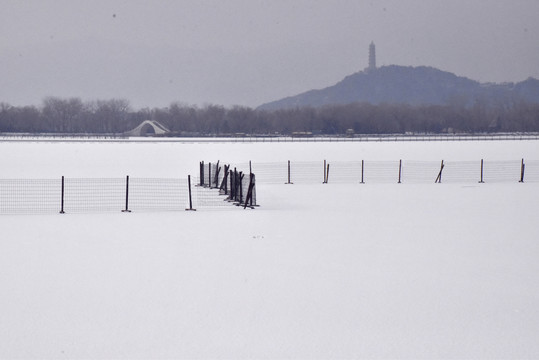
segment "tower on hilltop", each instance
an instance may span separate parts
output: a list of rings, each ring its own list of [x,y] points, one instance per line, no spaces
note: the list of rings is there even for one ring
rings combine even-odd
[[[374,42],[371,41],[370,45],[369,46],[369,64],[367,69],[368,71],[372,71],[376,70],[376,61],[375,46]]]

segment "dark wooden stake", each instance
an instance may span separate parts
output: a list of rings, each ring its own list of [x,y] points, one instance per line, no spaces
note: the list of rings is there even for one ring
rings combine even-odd
[[[220,161],[218,160],[216,165],[216,169],[214,179],[215,187],[219,187],[219,176],[220,170],[219,163]]]
[[[201,162],[200,163],[200,177],[199,186],[203,186],[204,184],[204,161],[203,161]]]
[[[196,211],[196,209],[193,209],[192,205],[192,201],[191,184],[191,178],[189,174],[188,177],[188,182],[189,200],[189,208],[184,210],[189,211]]]
[[[324,166],[323,164],[324,170],[323,184],[327,183],[326,182],[327,173],[325,172],[327,171],[326,166],[326,160],[324,160]]]
[[[326,174],[326,178],[325,182],[327,185],[329,178],[329,170],[330,164],[327,164]]]
[[[399,160],[399,169],[398,182],[400,185],[401,181],[402,167],[402,160]]]
[[[130,212],[132,211],[128,209],[129,191],[129,176],[127,176],[126,179],[126,196],[125,209],[121,211],[124,212]]]
[[[208,165],[209,171],[208,169],[209,177],[209,187],[211,190],[212,186],[211,170],[211,163],[212,162],[208,163]]]
[[[60,214],[64,214],[65,213],[64,210],[64,176],[62,176],[61,181],[61,207]]]
[[[223,190],[225,195],[228,195],[228,185],[227,180],[228,182],[228,177],[229,169],[230,165],[225,165],[224,168],[224,174],[223,179],[221,184],[220,189]]]
[[[244,205],[244,208],[245,210],[248,205],[250,201],[250,208],[253,208],[252,200],[252,196],[253,190],[255,184],[254,179],[254,174],[251,173],[250,176],[249,186]]]
[[[242,184],[244,176],[243,172],[240,171],[239,174],[239,203],[241,204],[243,201],[243,188]]]
[[[361,175],[361,182],[359,183],[364,184],[364,160],[362,160]]]

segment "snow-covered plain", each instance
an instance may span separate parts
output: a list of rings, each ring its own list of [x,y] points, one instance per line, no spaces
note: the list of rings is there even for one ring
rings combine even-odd
[[[331,184],[257,185],[258,209],[185,212],[42,215],[0,215],[0,358],[503,358],[539,358],[539,229],[537,225],[539,183],[425,184]],[[251,159],[256,172],[256,162],[330,160],[500,160],[539,159],[537,141],[326,143],[89,143],[0,142],[0,178],[112,177],[135,176],[185,178],[187,174],[197,175],[199,160],[243,163]]]

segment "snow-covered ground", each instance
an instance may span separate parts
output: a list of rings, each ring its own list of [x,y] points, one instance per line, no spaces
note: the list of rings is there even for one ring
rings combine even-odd
[[[539,228],[536,222],[539,200],[539,183],[425,184],[258,184],[258,209],[185,212],[42,215],[0,215],[0,358],[489,358],[539,358]],[[342,160],[500,160],[539,159],[538,141],[501,141],[497,142],[325,143],[0,143],[0,178],[114,177],[133,176],[185,178],[187,174],[197,175],[199,161],[252,162],[297,161]]]

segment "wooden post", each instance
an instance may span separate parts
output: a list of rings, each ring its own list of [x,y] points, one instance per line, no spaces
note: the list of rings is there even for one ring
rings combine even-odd
[[[227,184],[228,179],[229,169],[230,165],[225,165],[224,168],[224,174],[222,182],[219,189],[224,190],[224,195],[228,195],[228,182]]]
[[[326,160],[324,160],[324,166],[323,164],[324,169],[322,170],[324,170],[323,183],[324,185],[326,182],[326,170],[327,172],[326,165]]]
[[[216,169],[215,173],[214,178],[215,187],[219,188],[219,175],[220,171],[219,164],[220,161],[218,160],[216,165]]]
[[[361,171],[361,182],[359,183],[364,184],[364,160],[362,160]]]
[[[326,178],[325,182],[327,185],[329,178],[329,169],[330,165],[328,162],[327,167],[326,174]]]
[[[209,175],[208,180],[209,184],[208,184],[210,189],[212,188],[212,184],[211,171],[211,161],[209,164],[208,162],[208,166],[209,170],[208,171]]]
[[[230,192],[229,198],[230,200],[234,200],[235,194],[235,182],[236,168],[234,168],[234,171],[230,170],[229,172],[230,184],[230,188],[229,192]]]
[[[62,176],[61,181],[61,207],[60,214],[64,214],[65,213],[64,210],[64,176]]]
[[[201,162],[200,163],[200,177],[199,186],[203,186],[204,184],[204,161],[203,161]]]
[[[249,202],[250,202],[250,208],[254,208],[252,202],[252,194],[255,183],[254,180],[254,174],[251,173],[250,176],[249,186],[244,205],[244,210],[247,207]]]
[[[521,174],[519,182],[522,183],[524,182],[525,166],[524,159],[522,159],[521,166]]]
[[[402,167],[402,160],[399,160],[399,170],[398,181],[399,185],[401,183]]]
[[[441,165],[439,173],[435,181],[435,183],[441,183],[442,177],[442,172],[444,167],[444,163],[442,159],[441,164]]]
[[[481,166],[480,179],[479,183],[484,183],[483,178],[483,159],[481,159]]]
[[[184,210],[189,211],[196,211],[196,209],[193,209],[192,205],[192,201],[191,184],[191,178],[189,174],[188,177],[188,182],[189,200],[189,208]]]
[[[128,209],[129,190],[129,176],[127,176],[126,179],[126,194],[125,209],[121,211],[124,212],[130,212],[132,211]]]

